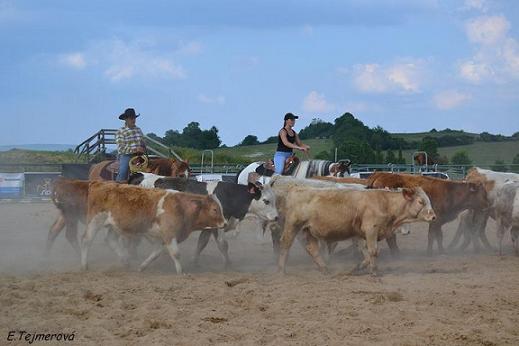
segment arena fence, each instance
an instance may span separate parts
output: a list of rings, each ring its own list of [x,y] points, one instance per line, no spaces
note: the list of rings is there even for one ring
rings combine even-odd
[[[54,179],[59,176],[75,179],[88,179],[90,164],[27,164],[19,163],[7,164],[0,164],[0,200],[49,200],[51,184]],[[384,164],[353,164],[352,173],[364,172],[383,171],[399,172],[420,174],[422,172],[439,172],[446,173],[450,179],[463,179],[469,168],[474,166],[458,165],[439,165],[427,166]],[[191,165],[192,172],[198,180],[208,181],[215,180],[234,181],[236,174],[246,166],[242,164],[215,164],[203,166],[199,165]],[[509,171],[519,173],[519,165],[474,165],[483,168],[502,171]]]

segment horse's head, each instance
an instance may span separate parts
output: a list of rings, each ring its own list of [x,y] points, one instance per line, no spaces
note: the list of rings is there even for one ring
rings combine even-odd
[[[174,177],[189,178],[189,177],[191,173],[191,169],[189,165],[187,160],[185,161],[178,160],[176,159],[172,159],[171,162],[171,176]]]
[[[336,163],[335,164],[333,168],[333,173],[331,167],[330,171],[333,176],[340,177],[344,177],[344,176],[346,172],[348,176],[349,175],[351,174],[350,166],[351,168],[351,160],[347,159],[342,159],[344,160],[340,160]]]

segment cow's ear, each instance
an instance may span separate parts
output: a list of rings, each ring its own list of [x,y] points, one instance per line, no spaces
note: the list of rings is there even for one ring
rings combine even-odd
[[[261,195],[261,190],[256,184],[252,183],[249,182],[248,187],[248,191],[255,199],[259,199]]]
[[[199,211],[202,207],[202,201],[200,200],[191,200],[190,203],[191,203],[191,207],[192,207],[194,211]]]
[[[414,196],[415,192],[413,189],[407,188],[403,188],[402,191],[402,193],[405,199],[409,201],[412,201]]]

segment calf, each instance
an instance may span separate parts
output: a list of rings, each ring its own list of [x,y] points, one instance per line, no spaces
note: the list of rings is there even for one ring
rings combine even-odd
[[[199,236],[197,250],[195,256],[195,264],[198,263],[200,254],[207,244],[211,235],[212,234],[217,243],[218,247],[224,258],[226,267],[230,266],[230,260],[228,254],[228,243],[223,237],[222,233],[236,228],[239,221],[243,220],[247,214],[253,215],[266,222],[277,220],[278,214],[276,208],[276,201],[272,189],[268,186],[261,188],[256,185],[251,183],[247,186],[228,182],[200,182],[193,180],[188,180],[179,178],[163,177],[148,173],[138,173],[130,177],[129,184],[138,184],[145,187],[152,188],[170,189],[204,195],[213,194],[217,197],[221,204],[224,216],[228,222],[228,226],[220,232],[216,230],[203,230]]]
[[[502,185],[502,187],[497,190],[495,202],[493,206],[494,208],[494,213],[498,226],[499,250],[499,255],[502,255],[502,241],[504,234],[507,229],[510,229],[514,248],[516,256],[519,256],[519,249],[518,245],[519,239],[519,182],[509,182]]]
[[[442,225],[455,219],[460,212],[466,209],[476,209],[481,210],[488,207],[487,194],[482,184],[478,183],[472,183],[451,181],[434,178],[415,175],[390,173],[384,172],[375,172],[368,180],[368,188],[407,188],[421,186],[431,200],[431,204],[437,216],[437,220],[429,225],[427,253],[431,256],[434,240],[438,241],[437,242],[439,253],[444,253],[442,229]],[[396,242],[396,237],[392,237],[389,243],[391,247],[397,247]]]
[[[88,250],[98,230],[104,226],[110,226],[112,230],[109,234],[117,233],[125,238],[140,237],[145,236],[156,243],[156,248],[140,266],[140,270],[143,270],[160,255],[165,247],[174,261],[177,273],[181,273],[182,269],[178,256],[178,244],[187,238],[192,231],[206,229],[221,228],[225,226],[225,221],[220,203],[214,195],[204,196],[186,193],[154,189],[146,189],[134,186],[103,182],[90,182],[88,198],[87,228],[81,243],[81,261],[83,270],[87,269]],[[119,249],[118,255],[128,260],[117,239],[112,237],[110,240],[114,247]]]
[[[281,243],[280,254],[278,264],[280,272],[285,272],[285,267],[289,250],[297,233],[302,231],[306,239],[306,249],[321,271],[328,271],[325,264],[319,253],[318,238],[329,242],[358,237],[366,241],[363,248],[364,260],[358,266],[358,270],[368,265],[371,273],[375,275],[376,269],[375,259],[378,254],[377,244],[379,240],[391,236],[394,230],[403,224],[418,221],[432,221],[436,218],[429,199],[422,189],[418,187],[413,189],[404,189],[400,192],[380,190],[349,190],[297,188],[290,191],[286,199],[286,218]]]

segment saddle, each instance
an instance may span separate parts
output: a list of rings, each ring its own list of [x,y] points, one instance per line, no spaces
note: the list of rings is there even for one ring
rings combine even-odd
[[[119,171],[119,160],[109,161],[109,163],[101,169],[100,175],[103,179],[108,180],[115,180]],[[148,163],[147,157],[141,155],[137,155],[131,158],[129,166],[130,170],[130,174],[138,172],[146,171]]]
[[[274,164],[273,160],[269,160],[263,163],[256,168],[255,172],[262,176],[271,177],[274,173]],[[291,156],[285,160],[284,168],[282,174],[283,175],[291,175],[299,163],[299,159],[295,156]]]

